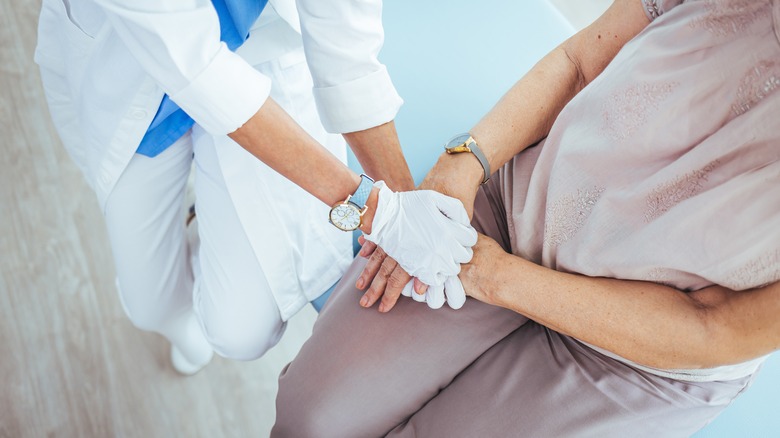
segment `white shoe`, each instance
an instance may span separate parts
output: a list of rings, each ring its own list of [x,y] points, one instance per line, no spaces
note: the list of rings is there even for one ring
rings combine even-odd
[[[209,349],[209,353],[198,363],[194,363],[187,359],[181,351],[176,346],[172,345],[171,350],[171,363],[174,369],[179,373],[186,376],[190,376],[195,374],[204,368],[210,362],[213,357],[213,350]]]
[[[170,338],[172,342],[171,351],[171,362],[174,369],[181,374],[189,376],[195,374],[203,368],[210,362],[214,355],[213,348],[204,336],[200,326],[194,314],[190,312],[174,323],[176,326],[175,331],[176,335]]]

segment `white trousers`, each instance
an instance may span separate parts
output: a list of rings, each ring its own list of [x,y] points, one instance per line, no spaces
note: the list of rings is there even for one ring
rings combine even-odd
[[[206,338],[219,355],[240,360],[257,359],[280,340],[286,325],[270,287],[264,268],[258,260],[244,228],[247,218],[240,217],[230,195],[220,166],[217,148],[225,147],[228,137],[213,137],[196,125],[191,131],[169,148],[154,158],[135,154],[107,201],[105,213],[109,237],[115,260],[121,301],[128,316],[137,328],[160,333],[176,344],[172,334],[178,330],[171,327],[194,310]],[[323,144],[327,140],[315,114],[308,71],[304,61],[293,67],[285,66],[289,74],[309,78],[309,82],[273,92],[283,101],[308,103],[285,109]],[[194,159],[195,191],[200,242],[199,267],[191,268],[182,213],[186,184]],[[294,215],[299,208],[302,219],[318,201],[311,196],[311,203],[292,196],[288,204],[268,205],[269,209],[284,209]],[[268,184],[268,173],[266,169],[246,176],[245,184]],[[275,81],[274,87],[283,87],[291,81]],[[315,297],[329,287],[332,281],[314,293]],[[315,119],[317,125],[311,129],[305,125]],[[305,107],[307,114],[295,114]],[[262,217],[247,219],[262,222]],[[274,67],[275,60],[264,67]]]

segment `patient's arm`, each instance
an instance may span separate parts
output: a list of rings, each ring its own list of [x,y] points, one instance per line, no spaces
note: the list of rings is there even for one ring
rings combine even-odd
[[[553,123],[562,109],[574,96],[603,71],[623,46],[649,24],[640,0],[616,0],[604,14],[593,23],[567,40],[543,58],[505,94],[502,98],[470,131],[490,162],[491,169],[495,171],[528,146],[536,143],[547,135]],[[462,200],[467,210],[471,212],[478,187],[483,175],[479,162],[468,154],[443,154],[422,184],[423,188],[438,190]]]
[[[665,369],[687,369],[708,368],[746,361],[780,349],[780,283],[746,291],[736,292],[718,285],[689,293],[651,282],[598,278],[560,272],[541,266],[504,252],[498,244],[487,236],[480,235],[471,264],[464,265],[460,276],[467,294],[481,301],[516,311],[552,329],[612,352],[642,365]]]
[[[570,38],[547,55],[510,89],[489,113],[470,131],[490,161],[491,169],[495,171],[515,155],[546,136],[562,108],[586,85],[601,73],[625,43],[641,31],[649,22],[639,0],[616,0],[610,8],[591,25]],[[436,190],[460,199],[470,215],[483,173],[480,163],[468,154],[447,155],[443,154],[419,188]],[[394,305],[408,279],[380,249],[371,256],[374,246],[369,244],[360,254],[372,257],[355,286],[360,289],[372,285],[361,300],[361,305],[368,308],[381,298],[380,311],[389,311]],[[415,289],[424,294],[425,287],[418,282]]]

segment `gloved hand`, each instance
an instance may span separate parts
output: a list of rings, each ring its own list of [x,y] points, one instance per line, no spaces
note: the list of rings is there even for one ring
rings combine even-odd
[[[430,190],[424,190],[404,192],[393,192],[380,180],[375,185],[379,190],[377,207],[371,227],[372,231],[370,235],[365,235],[366,240],[373,242],[380,247],[391,257],[410,275],[417,278],[428,286],[443,286],[447,277],[456,276],[460,271],[460,265],[470,261],[473,254],[471,248],[477,241],[477,232],[470,226],[470,221],[462,203],[458,200]]]
[[[419,294],[415,292],[413,286],[414,280],[409,281],[402,291],[403,296],[410,297],[419,302],[426,302],[430,308],[435,309],[441,308],[445,302],[454,310],[460,309],[464,304],[466,300],[466,296],[465,291],[457,275],[448,277],[443,286],[429,286],[425,294]]]
[[[464,305],[466,298],[465,291],[457,275],[447,277],[443,286],[430,286],[426,292],[426,301],[429,307],[433,309],[439,309],[445,302],[454,310],[460,309]]]

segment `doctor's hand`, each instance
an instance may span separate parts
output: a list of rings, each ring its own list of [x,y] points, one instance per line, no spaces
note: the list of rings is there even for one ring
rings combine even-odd
[[[477,239],[477,232],[471,227],[469,217],[460,201],[430,190],[422,190],[406,192],[392,192],[382,181],[375,184],[379,189],[376,211],[371,224],[371,234],[366,234],[365,239],[381,248],[390,256],[410,275],[430,286],[442,286],[447,278],[460,272],[460,265],[469,261],[472,256],[471,246],[475,244]]]

